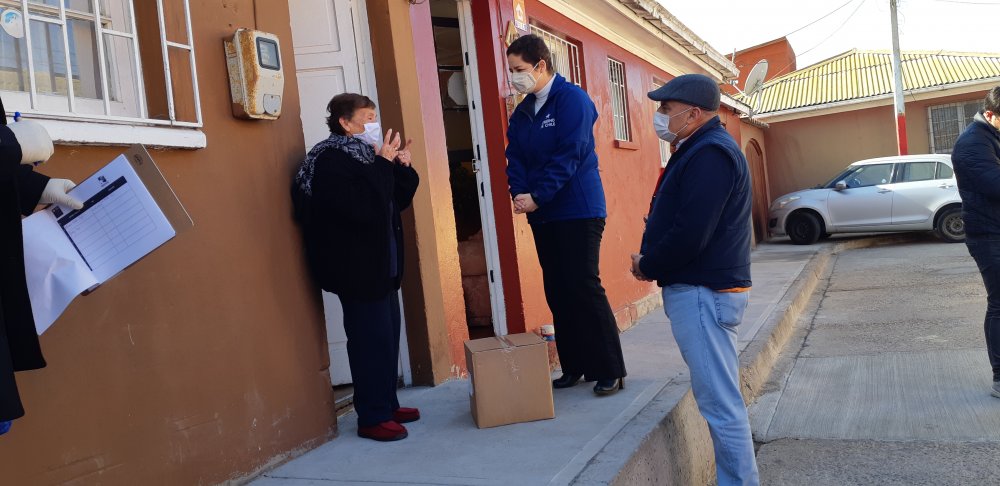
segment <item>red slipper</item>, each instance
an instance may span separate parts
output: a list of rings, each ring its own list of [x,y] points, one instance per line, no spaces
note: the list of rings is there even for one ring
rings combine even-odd
[[[420,411],[416,408],[401,407],[395,411],[393,415],[393,420],[398,423],[407,423],[414,422],[420,419]]]
[[[387,421],[374,426],[364,427],[359,427],[357,436],[383,442],[394,441],[405,439],[408,435],[407,429],[395,421]]]

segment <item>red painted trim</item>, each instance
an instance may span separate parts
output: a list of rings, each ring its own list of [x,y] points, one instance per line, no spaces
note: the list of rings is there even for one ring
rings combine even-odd
[[[513,19],[512,2],[471,1],[475,43],[479,70],[478,74],[483,104],[483,114],[486,137],[485,144],[489,162],[500,263],[507,319],[508,333],[525,332],[525,319],[512,207],[507,183],[505,150],[506,146],[507,110],[504,96],[507,90],[505,45],[503,39],[507,22]]]
[[[897,138],[899,155],[908,155],[908,147],[906,130],[905,113],[897,113],[897,118],[896,122],[897,126]]]

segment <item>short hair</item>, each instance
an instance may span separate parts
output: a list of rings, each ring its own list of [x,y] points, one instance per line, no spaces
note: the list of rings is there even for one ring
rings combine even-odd
[[[985,98],[984,103],[984,111],[990,111],[995,114],[1000,114],[1000,86],[991,89]]]
[[[352,118],[355,112],[360,109],[366,108],[375,109],[376,105],[369,97],[360,94],[352,93],[342,93],[333,97],[328,104],[327,109],[329,115],[327,118],[327,124],[331,132],[340,135],[348,135],[340,123],[340,119],[345,118]]]
[[[529,34],[517,38],[507,49],[506,56],[518,55],[526,62],[534,66],[540,61],[546,61],[546,68],[549,73],[553,73],[554,69],[551,52],[541,37],[533,34]]]

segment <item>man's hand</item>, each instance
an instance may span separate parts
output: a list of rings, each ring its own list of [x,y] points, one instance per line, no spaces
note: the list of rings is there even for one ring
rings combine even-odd
[[[637,280],[649,282],[654,280],[649,278],[642,273],[639,265],[643,255],[639,254],[631,254],[632,264],[631,273]]]
[[[53,179],[49,181],[44,189],[39,202],[41,204],[56,204],[68,207],[75,210],[83,209],[84,205],[83,203],[69,195],[68,191],[72,190],[76,185],[72,181],[65,179]]]
[[[54,154],[54,147],[50,136],[42,125],[33,121],[21,121],[16,123],[12,123],[7,125],[11,130],[21,148],[22,156],[21,164],[32,164],[36,165],[46,161]]]
[[[535,202],[530,194],[519,194],[514,199],[515,214],[521,214],[530,213],[535,211],[540,207]]]

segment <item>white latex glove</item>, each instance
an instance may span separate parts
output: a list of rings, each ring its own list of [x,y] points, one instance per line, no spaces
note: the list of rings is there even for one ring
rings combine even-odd
[[[65,179],[58,179],[52,178],[49,181],[44,189],[39,202],[41,204],[56,204],[68,207],[72,209],[82,209],[84,204],[66,193],[71,190],[76,186],[72,181]]]
[[[14,134],[21,148],[22,154],[21,164],[33,164],[45,162],[51,157],[54,152],[54,147],[50,136],[42,125],[36,122],[26,120],[13,123],[7,125]]]

